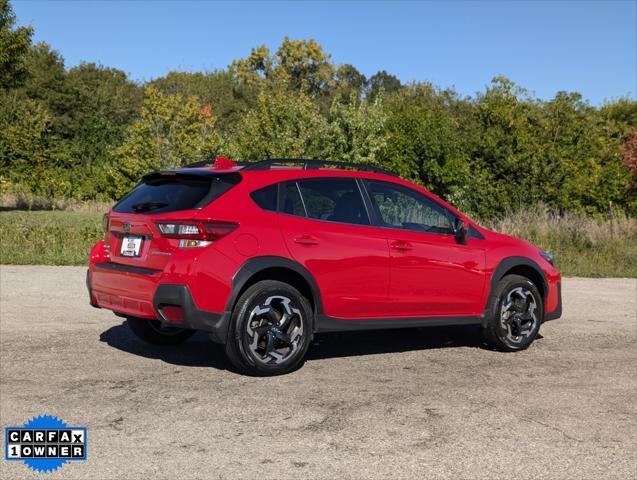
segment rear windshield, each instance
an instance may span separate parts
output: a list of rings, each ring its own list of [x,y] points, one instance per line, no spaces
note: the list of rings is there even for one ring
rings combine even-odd
[[[200,208],[214,200],[238,184],[241,178],[239,174],[228,174],[216,176],[190,175],[178,175],[170,176],[158,174],[152,174],[147,176],[130,192],[113,207],[113,211],[120,213],[136,213],[153,214]]]

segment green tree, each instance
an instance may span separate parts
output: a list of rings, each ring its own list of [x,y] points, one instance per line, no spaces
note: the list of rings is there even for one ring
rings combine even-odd
[[[68,136],[68,125],[72,96],[66,84],[66,72],[63,58],[60,53],[54,50],[47,44],[40,42],[31,47],[26,58],[28,74],[27,78],[20,90],[28,97],[41,103],[52,115],[52,128],[54,133],[63,136]]]
[[[129,80],[124,72],[89,63],[83,63],[67,71],[64,66],[64,61],[60,54],[44,43],[38,43],[31,48],[28,57],[29,76],[19,91],[46,109],[50,117],[50,125],[47,131],[47,157],[50,163],[49,167],[70,179],[72,196],[82,199],[104,198],[103,190],[108,189],[106,173],[113,161],[112,151],[123,142],[125,129],[137,115],[142,99],[142,90]]]
[[[621,125],[625,125],[628,131],[637,126],[637,101],[631,99],[626,97],[623,97],[612,101],[604,103],[600,109],[600,113],[606,118],[616,122]]]
[[[560,92],[550,101],[542,104],[540,125],[536,135],[538,139],[537,145],[532,153],[534,169],[531,176],[523,183],[523,187],[533,193],[530,202],[546,201],[550,205],[569,210],[582,210],[590,212],[607,211],[610,202],[618,202],[623,197],[628,186],[629,176],[622,163],[619,148],[622,136],[615,123],[608,121],[596,110],[583,101],[580,94]]]
[[[352,92],[348,102],[342,102],[340,97],[336,97],[333,102],[328,116],[329,128],[329,139],[321,157],[342,161],[378,164],[382,158],[382,153],[388,144],[384,131],[387,116],[382,103],[382,98],[378,97],[373,101],[361,100],[356,92]]]
[[[140,118],[127,129],[125,141],[116,151],[118,162],[112,172],[113,186],[113,196],[119,196],[139,180],[141,175],[150,171],[172,168],[191,162],[215,156],[220,147],[220,138],[214,127],[215,119],[209,107],[202,107],[197,97],[178,94],[168,96],[151,85],[145,89],[145,97],[140,114]]]
[[[3,108],[0,109],[0,173],[0,182],[11,191],[27,191],[50,197],[60,197],[67,196],[70,192],[70,183],[61,171],[56,169],[52,159],[49,154],[48,138],[47,133],[51,123],[51,119],[47,111],[37,102],[27,98],[15,92],[0,92],[0,102]]]
[[[31,28],[15,26],[15,17],[7,0],[0,0],[0,176],[1,185],[51,196],[71,196],[88,199],[120,196],[148,170],[168,168],[224,151],[241,160],[257,160],[268,157],[305,157],[377,163],[429,188],[463,208],[484,217],[542,202],[555,209],[605,213],[610,203],[637,210],[637,191],[634,186],[635,129],[637,125],[637,101],[622,97],[594,108],[574,92],[558,92],[552,100],[540,101],[505,77],[496,77],[486,91],[473,97],[461,98],[452,90],[441,90],[428,83],[401,84],[399,79],[383,69],[368,79],[352,65],[336,65],[316,41],[284,39],[273,54],[265,45],[253,49],[248,57],[234,61],[227,70],[208,72],[172,72],[147,84],[146,93],[119,70],[86,62],[68,70],[61,55],[44,43],[31,44]]]
[[[382,70],[371,76],[368,82],[368,96],[373,99],[382,91],[388,94],[399,91],[401,89],[402,85],[398,78],[384,70]]]
[[[69,70],[67,78],[68,87],[77,103],[72,105],[73,130],[77,131],[80,124],[86,123],[86,115],[91,113],[102,117],[108,122],[114,125],[126,126],[137,116],[143,100],[143,90],[129,80],[125,72],[117,69],[106,67],[92,63],[81,63],[80,65]]]
[[[467,152],[467,143],[458,121],[452,114],[448,104],[450,96],[447,92],[436,91],[430,84],[409,86],[393,97],[390,104],[391,110],[386,127],[387,147],[384,151],[384,164],[391,167],[403,177],[427,187],[439,195],[459,201],[470,180],[469,173],[469,156]]]
[[[169,94],[181,94],[187,96],[197,96],[203,105],[210,105],[213,109],[217,118],[217,126],[221,132],[225,133],[231,131],[245,112],[256,105],[256,98],[258,94],[258,90],[255,85],[235,81],[234,77],[227,71],[216,71],[207,73],[195,72],[181,72],[173,71],[164,76],[150,83],[163,92]]]
[[[475,113],[479,131],[472,149],[472,172],[476,172],[476,187],[469,192],[474,209],[483,217],[509,209],[516,209],[541,202],[560,209],[594,212],[606,211],[610,201],[623,202],[630,176],[622,164],[619,150],[620,138],[614,125],[603,118],[596,109],[583,102],[580,94],[560,92],[549,103],[532,99],[529,94],[509,80],[499,76],[485,94],[478,97]]]
[[[0,88],[4,89],[19,86],[25,79],[28,73],[25,58],[31,44],[31,37],[33,32],[30,27],[21,27],[15,28],[15,22],[16,18],[12,8],[8,0],[0,0]]]
[[[338,88],[340,88],[342,93],[355,93],[359,95],[361,94],[367,83],[367,78],[352,65],[348,64],[342,64],[336,70],[336,75],[335,79]]]
[[[261,80],[268,79],[273,75],[275,58],[271,55],[269,48],[263,44],[252,49],[248,57],[236,60],[231,63],[228,68],[231,74],[238,80],[251,85],[259,84]]]
[[[321,46],[312,39],[306,40],[293,40],[285,37],[276,54],[272,55],[267,47],[262,45],[253,49],[248,57],[234,61],[229,68],[230,72],[239,80],[250,85],[257,85],[265,81],[276,84],[284,85],[293,90],[298,90],[312,96],[326,95],[334,84],[335,67],[330,61],[330,55],[324,52]]]
[[[284,77],[294,89],[298,89],[313,95],[325,94],[333,84],[334,68],[330,60],[330,54],[325,53],[320,45],[312,39],[306,40],[291,40],[286,36],[276,54],[278,60],[276,73]]]
[[[90,63],[83,63],[67,71],[66,86],[72,97],[67,104],[66,121],[67,135],[65,142],[65,150],[68,154],[69,165],[76,173],[73,177],[73,188],[74,196],[81,199],[104,198],[103,192],[109,190],[108,173],[116,159],[113,151],[124,142],[127,127],[137,118],[143,98],[143,90],[129,80],[124,72]]]
[[[342,103],[352,100],[357,101],[363,98],[367,84],[367,78],[353,66],[348,64],[337,66],[336,70],[333,85],[330,92],[330,97],[325,97],[325,100],[321,102],[322,109],[327,113],[332,105],[335,99]]]
[[[326,119],[321,116],[317,104],[307,95],[301,92],[293,93],[276,86],[264,89],[259,95],[256,108],[245,115],[230,139],[229,144],[229,151],[234,158],[250,161],[281,157],[300,158],[318,158],[323,154],[329,133]]]

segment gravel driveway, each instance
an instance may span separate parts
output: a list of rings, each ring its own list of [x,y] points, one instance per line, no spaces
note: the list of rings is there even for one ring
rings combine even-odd
[[[633,478],[637,477],[637,282],[633,279],[592,279],[570,278],[563,280],[564,318],[543,325],[540,338],[525,352],[507,355],[479,348],[477,330],[472,327],[441,328],[319,336],[311,348],[306,364],[295,373],[275,378],[250,378],[230,372],[221,349],[200,333],[184,345],[161,349],[139,343],[118,316],[88,306],[82,267],[1,266],[0,271],[1,304],[0,335],[0,418],[2,426],[21,424],[33,416],[46,413],[59,416],[70,424],[88,427],[89,461],[69,463],[53,474],[36,476],[21,462],[1,461],[1,478],[284,478],[486,478],[490,479]]]

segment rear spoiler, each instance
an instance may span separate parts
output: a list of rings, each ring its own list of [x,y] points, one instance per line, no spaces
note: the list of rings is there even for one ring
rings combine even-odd
[[[238,172],[230,171],[218,172],[211,170],[196,168],[191,169],[181,168],[176,170],[158,171],[152,172],[142,176],[142,182],[152,183],[157,181],[168,180],[171,178],[189,178],[194,180],[198,179],[231,175],[235,175],[239,176]]]
[[[198,168],[210,166],[214,169],[219,170],[226,169],[230,169],[236,167],[248,165],[248,162],[243,162],[239,161],[235,162],[225,157],[216,157],[214,161],[210,160],[206,160],[200,161],[185,165],[180,168]]]

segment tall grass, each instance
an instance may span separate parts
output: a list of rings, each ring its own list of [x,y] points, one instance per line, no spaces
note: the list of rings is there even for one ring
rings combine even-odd
[[[102,228],[101,213],[93,212],[61,211],[2,211],[0,215],[0,264],[84,265],[88,263],[88,256],[92,245],[103,236]]]
[[[618,214],[608,218],[599,218],[566,213],[560,214],[539,206],[503,216],[495,220],[482,223],[485,227],[525,239],[556,255],[556,264],[565,276],[606,276],[637,277],[637,219]],[[92,204],[87,206],[76,206],[72,211],[0,211],[0,264],[86,265],[91,245],[102,237],[101,215],[109,206]]]
[[[108,211],[114,202],[101,202],[97,201],[85,202],[76,199],[54,198],[50,198],[36,195],[29,192],[15,192],[0,194],[0,209],[5,210],[16,210],[39,211],[43,210],[84,212],[102,213]]]
[[[492,221],[483,223],[485,227],[528,240],[542,248],[556,255],[556,265],[564,275],[598,277],[608,276],[637,277],[637,219],[627,216],[621,212],[616,212],[606,218],[594,217],[569,213],[558,213],[540,205],[503,216]]]

